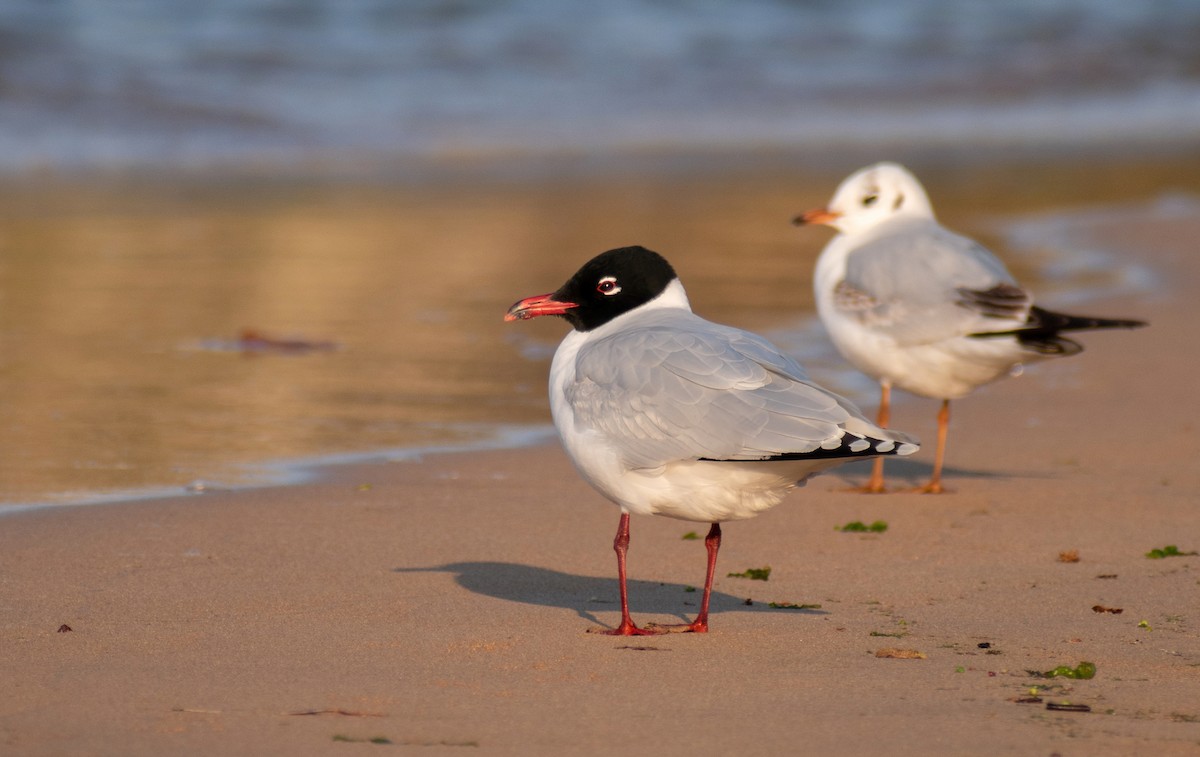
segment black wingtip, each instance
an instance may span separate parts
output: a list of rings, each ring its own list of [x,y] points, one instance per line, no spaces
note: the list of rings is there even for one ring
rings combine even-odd
[[[1030,327],[1056,332],[1124,328],[1129,329],[1147,326],[1148,322],[1131,319],[1114,319],[1083,316],[1078,316],[1046,310],[1035,306],[1030,309],[1029,322]]]
[[[886,440],[846,433],[839,440],[838,446],[831,448],[820,447],[806,452],[790,452],[749,459],[723,459],[701,458],[703,462],[771,462],[809,460],[863,458],[883,456],[905,456],[917,452],[920,446],[913,441]]]
[[[979,332],[970,334],[971,338],[983,338],[1014,337],[1025,346],[1039,353],[1049,355],[1074,355],[1084,350],[1081,344],[1059,335],[1063,332],[1115,329],[1134,329],[1148,326],[1149,322],[1132,319],[1117,319],[1077,316],[1047,310],[1033,305],[1025,325],[1019,328],[1000,331]]]

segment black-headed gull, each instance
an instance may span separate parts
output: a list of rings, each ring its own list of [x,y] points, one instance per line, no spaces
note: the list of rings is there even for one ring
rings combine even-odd
[[[920,491],[939,494],[951,399],[962,398],[977,387],[1011,373],[1023,363],[1076,354],[1083,346],[1060,335],[1065,331],[1140,327],[1141,321],[1081,317],[1052,312],[1033,305],[1033,294],[1018,285],[1000,260],[977,242],[945,229],[936,220],[926,192],[914,175],[899,164],[884,162],[861,169],[842,181],[829,205],[794,218],[794,224],[826,224],[839,232],[824,249],[815,268],[814,287],[819,315],[839,352],[858,369],[882,385],[878,425],[888,424],[890,391],[894,386],[924,397],[941,400],[934,467],[931,479]],[[878,459],[864,492],[883,492],[882,459]]]
[[[585,480],[622,509],[614,546],[617,555],[622,615],[620,625],[606,634],[629,635],[678,631],[707,632],[709,602],[723,521],[749,518],[779,503],[786,492],[819,471],[862,457],[914,453],[918,445],[907,435],[877,428],[846,400],[810,382],[800,365],[758,335],[704,320],[693,313],[683,287],[670,264],[662,256],[639,246],[606,251],[587,263],[555,292],[519,300],[505,315],[507,321],[550,315],[563,316],[574,328],[557,348],[550,371],[549,391],[552,414],[566,451]],[[684,520],[712,523],[705,541],[708,559],[702,605],[694,622],[679,627],[636,627],[629,615],[625,568],[630,513],[663,515]]]

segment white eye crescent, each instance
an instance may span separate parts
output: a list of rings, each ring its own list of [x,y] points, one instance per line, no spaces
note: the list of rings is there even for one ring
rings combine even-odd
[[[598,283],[596,287],[597,291],[607,296],[615,295],[621,291],[621,287],[617,283],[616,277],[611,276],[604,276]]]

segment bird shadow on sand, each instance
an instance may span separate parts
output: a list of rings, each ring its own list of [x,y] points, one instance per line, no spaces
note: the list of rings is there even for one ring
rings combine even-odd
[[[599,620],[593,613],[602,612],[610,615],[612,621],[619,620],[620,604],[616,577],[581,576],[543,568],[504,562],[459,562],[434,567],[394,568],[395,573],[445,572],[454,574],[457,585],[474,593],[514,602],[573,610],[583,619],[591,623],[610,628],[615,624]],[[698,609],[701,596],[699,586],[692,591],[684,584],[628,579],[630,611],[639,623],[646,619],[636,616],[657,615],[675,616],[681,621],[690,621]],[[716,616],[729,611],[780,612],[821,615],[827,613],[815,608],[772,608],[762,601],[746,604],[747,598],[767,587],[758,582],[748,581],[747,592],[743,597],[714,590],[710,602],[710,613]],[[770,597],[767,602],[780,598]]]
[[[932,475],[933,467],[931,463],[908,459],[889,459],[884,468],[885,474],[890,486],[896,486],[901,489],[900,482],[909,488],[923,485]],[[945,465],[943,469],[943,481],[953,490],[955,479],[1001,480],[1008,479],[1047,479],[1055,477],[1052,473],[1014,470],[981,470]],[[840,478],[847,483],[855,485],[862,483],[869,477],[872,463],[867,460],[844,465],[833,472],[831,477]]]

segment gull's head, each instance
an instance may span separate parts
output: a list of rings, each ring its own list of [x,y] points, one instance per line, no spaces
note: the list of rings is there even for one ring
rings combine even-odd
[[[652,302],[659,302],[664,306],[689,307],[673,267],[659,254],[640,246],[613,249],[600,254],[583,265],[569,280],[553,293],[526,298],[514,304],[505,315],[506,321],[521,320],[544,315],[560,315],[579,331],[589,331],[619,316]]]
[[[882,162],[861,169],[853,173],[840,184],[828,206],[807,212],[793,219],[797,225],[812,224],[824,224],[844,233],[850,234],[871,229],[883,222],[899,216],[933,218],[934,214],[925,190],[913,174],[901,165],[890,162]]]

